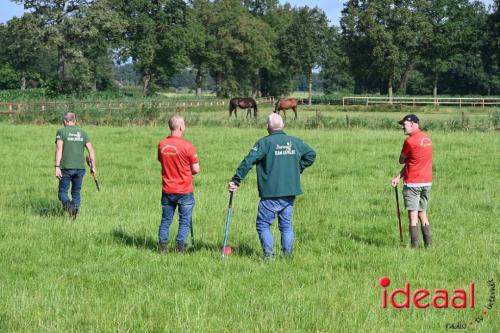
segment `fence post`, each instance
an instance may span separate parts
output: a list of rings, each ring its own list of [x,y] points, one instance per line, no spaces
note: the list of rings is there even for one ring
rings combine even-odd
[[[346,113],[346,124],[347,128],[350,128],[350,120],[348,115]]]

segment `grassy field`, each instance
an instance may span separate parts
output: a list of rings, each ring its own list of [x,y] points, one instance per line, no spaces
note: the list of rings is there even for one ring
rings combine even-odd
[[[257,197],[255,170],[251,172],[235,196],[229,241],[234,254],[221,263],[219,251],[223,238],[228,198],[226,185],[238,164],[256,140],[265,134],[264,128],[241,128],[225,126],[198,126],[188,129],[186,135],[198,148],[202,171],[196,178],[194,225],[197,244],[187,255],[172,253],[162,256],[155,253],[160,213],[161,182],[159,165],[156,159],[156,144],[168,133],[164,127],[87,127],[96,149],[101,192],[97,193],[89,174],[84,181],[81,213],[74,224],[61,212],[57,198],[57,182],[53,174],[53,155],[56,126],[14,125],[0,122],[0,169],[0,332],[412,332],[445,332],[449,323],[464,323],[477,332],[494,332],[500,327],[500,303],[482,313],[489,296],[488,278],[500,283],[500,235],[498,231],[500,192],[500,136],[494,132],[430,132],[434,143],[434,183],[429,215],[433,229],[434,246],[429,249],[412,250],[399,242],[394,196],[389,180],[400,168],[397,161],[404,137],[401,131],[356,129],[322,130],[289,129],[288,133],[302,138],[317,150],[317,162],[302,175],[304,194],[296,200],[294,219],[296,238],[294,258],[266,263],[260,261],[261,252],[255,228]],[[466,288],[471,280],[476,284],[475,309],[381,309],[381,276],[390,276],[392,283],[388,289],[402,288],[407,280],[413,288],[446,289]],[[171,227],[172,238],[176,235],[177,221]],[[279,233],[274,225],[275,242],[279,242]],[[480,316],[483,321],[469,325]]]

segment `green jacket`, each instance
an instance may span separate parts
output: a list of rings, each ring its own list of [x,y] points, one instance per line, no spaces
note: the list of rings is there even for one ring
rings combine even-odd
[[[303,193],[300,185],[300,175],[304,169],[312,165],[316,157],[315,151],[301,140],[295,137],[289,136],[282,131],[275,131],[258,141],[239,165],[232,179],[233,182],[239,185],[254,165],[257,164],[257,178],[259,194],[260,198],[271,198],[287,196],[295,196]]]

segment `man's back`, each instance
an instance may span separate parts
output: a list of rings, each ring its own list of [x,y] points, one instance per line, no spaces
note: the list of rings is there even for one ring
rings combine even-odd
[[[404,178],[406,184],[417,183],[432,183],[432,142],[429,136],[424,132],[420,130],[405,140],[402,152],[407,158],[405,165]]]
[[[315,158],[315,152],[306,144],[299,139],[288,135],[281,131],[275,131],[258,141],[244,160],[236,172],[237,181],[243,179],[253,164],[257,164],[257,175],[259,194],[261,198],[270,198],[288,196],[295,196],[303,193],[300,184],[300,175],[304,168],[312,164]]]
[[[61,169],[85,169],[84,149],[86,145],[90,140],[86,132],[77,126],[66,126],[58,130],[56,136],[56,140],[63,140],[63,149],[61,163]]]
[[[158,159],[162,166],[162,172],[163,192],[170,194],[184,194],[193,192],[193,180],[191,166],[198,162],[196,151],[193,145],[188,141],[180,137],[170,136],[160,141],[158,148]]]

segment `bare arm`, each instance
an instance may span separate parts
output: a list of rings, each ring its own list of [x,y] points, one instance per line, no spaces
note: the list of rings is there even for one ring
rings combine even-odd
[[[399,162],[400,164],[404,164],[406,162],[407,158],[407,156],[403,154],[401,154],[399,158]]]
[[[394,187],[396,187],[399,183],[401,179],[403,176],[405,167],[403,167],[400,171],[398,175],[391,180],[391,185]]]
[[[191,165],[191,170],[193,175],[195,175],[199,173],[201,171],[199,163],[195,163]]]
[[[85,146],[88,152],[89,158],[90,160],[91,170],[90,170],[93,175],[97,174],[96,173],[96,165],[95,156],[95,152],[91,143],[89,142],[87,142]]]
[[[62,140],[58,140],[56,141],[55,158],[55,176],[59,179],[61,179],[62,175],[61,168],[60,170],[60,165],[62,157],[63,147],[63,142]]]

